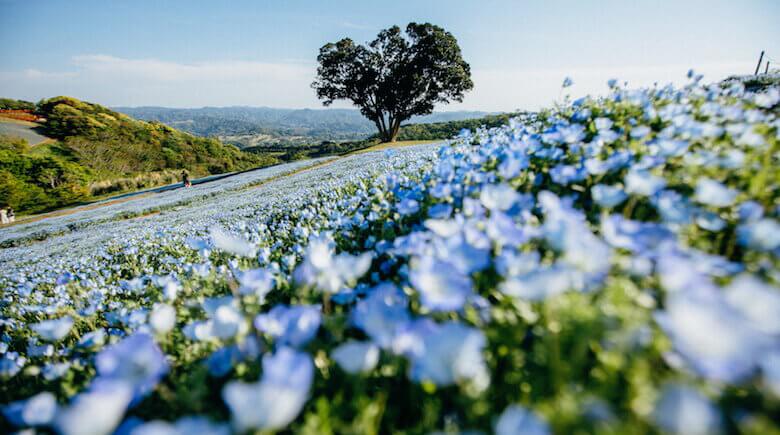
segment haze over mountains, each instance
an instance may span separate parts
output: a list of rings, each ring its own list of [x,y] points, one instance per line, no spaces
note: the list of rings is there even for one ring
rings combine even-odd
[[[234,106],[228,107],[178,108],[152,107],[114,107],[113,109],[138,119],[149,121],[158,121],[179,129],[201,136],[211,136],[239,146],[286,145],[308,144],[324,141],[347,141],[365,138],[377,132],[374,124],[363,116],[357,109],[288,109],[261,107]],[[473,111],[457,111],[453,112],[437,112],[424,116],[413,117],[408,123],[427,123],[444,122],[485,117],[489,112]]]

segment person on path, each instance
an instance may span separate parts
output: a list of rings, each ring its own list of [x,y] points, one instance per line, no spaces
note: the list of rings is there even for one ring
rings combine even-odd
[[[15,222],[15,214],[12,208],[9,207],[8,211],[7,212],[7,218],[10,224]]]
[[[7,212],[5,208],[1,208],[3,209],[0,209],[0,224],[4,225],[10,223],[8,219]]]
[[[191,185],[192,185],[188,174],[187,171],[183,171],[182,174],[182,178],[184,187],[191,187]]]

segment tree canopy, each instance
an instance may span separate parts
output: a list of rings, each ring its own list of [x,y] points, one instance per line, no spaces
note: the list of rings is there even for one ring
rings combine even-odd
[[[312,86],[326,107],[337,100],[350,100],[369,119],[374,122],[383,141],[394,141],[398,134],[401,123],[415,115],[423,115],[431,113],[437,103],[461,102],[465,92],[473,88],[469,64],[463,60],[456,38],[441,27],[428,23],[421,24],[411,23],[406,26],[405,35],[397,25],[381,31],[375,40],[366,45],[356,44],[349,38],[326,44],[319,51],[317,76]]]

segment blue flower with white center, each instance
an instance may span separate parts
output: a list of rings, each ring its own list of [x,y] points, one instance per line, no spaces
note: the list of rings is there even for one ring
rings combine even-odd
[[[14,402],[7,405],[2,408],[2,412],[6,419],[16,426],[22,427],[47,426],[52,422],[56,414],[57,408],[57,403],[56,398],[51,392],[42,392],[25,400]]]
[[[597,184],[591,188],[591,193],[594,201],[601,206],[607,208],[612,208],[620,204],[626,200],[628,196],[620,186],[612,186],[604,184]]]
[[[169,371],[169,365],[165,355],[151,336],[144,333],[135,333],[119,342],[103,349],[96,357],[95,362],[98,376],[95,382],[123,382],[132,387],[134,402],[151,392],[160,380]]]
[[[46,320],[30,325],[30,326],[43,340],[50,341],[59,341],[68,335],[75,321],[69,316],[65,316],[58,319]]]
[[[483,390],[489,386],[490,378],[482,354],[486,341],[483,333],[479,330],[467,327],[459,323],[453,322],[449,322],[437,325],[430,331],[424,332],[423,337],[424,342],[421,353],[412,355],[409,376],[413,381],[419,382],[428,381],[440,386],[445,386],[457,383],[468,382],[475,386],[478,390]]]
[[[739,192],[737,190],[729,188],[714,180],[707,178],[702,178],[698,180],[696,187],[695,198],[697,202],[715,207],[726,207],[733,204]]]
[[[345,372],[353,374],[364,372],[369,372],[375,368],[379,360],[380,350],[378,346],[370,342],[348,341],[335,348],[331,354],[332,357]]]
[[[451,311],[461,309],[466,301],[473,293],[471,280],[468,276],[457,270],[455,266],[450,263],[430,257],[423,257],[413,264],[409,277],[410,283],[419,293],[422,306],[431,311]]]
[[[483,187],[480,193],[480,201],[487,209],[492,210],[506,211],[510,209],[521,199],[521,195],[517,191],[507,184],[502,184],[495,185],[487,185]]]
[[[626,191],[631,194],[635,194],[645,196],[652,196],[666,186],[666,182],[663,178],[653,175],[645,171],[631,169],[625,177]]]
[[[366,298],[358,302],[351,313],[351,322],[366,333],[373,341],[383,348],[390,348],[398,330],[402,328],[410,321],[411,317],[408,308],[409,301],[405,294],[392,284],[385,283],[371,290]]]
[[[665,310],[656,312],[655,319],[672,341],[674,348],[697,373],[709,379],[727,382],[738,382],[744,380],[754,372],[759,358],[770,341],[767,336],[753,328],[745,317],[735,309],[719,294],[706,289],[700,291],[694,290],[681,291],[673,294],[667,300]]]
[[[278,346],[287,345],[295,347],[300,347],[306,344],[316,335],[321,323],[321,308],[318,306],[291,306],[277,305],[270,312],[256,316],[254,322],[255,327],[261,332],[265,333],[274,338]]]
[[[133,397],[133,387],[124,381],[108,381],[94,385],[87,391],[76,395],[69,404],[58,411],[54,421],[54,426],[60,434],[67,435],[100,434],[110,434],[116,429]]]
[[[283,346],[272,355],[263,356],[263,373],[260,381],[253,383],[246,383],[238,381],[232,381],[226,384],[222,391],[223,399],[230,410],[235,430],[242,432],[254,429],[267,430],[278,430],[284,428],[297,417],[307,400],[313,379],[314,366],[310,356]]]
[[[264,301],[265,297],[274,287],[274,277],[272,272],[264,268],[258,268],[242,272],[238,270],[235,274],[236,278],[240,285],[239,292],[240,294],[245,295],[251,294],[257,296],[262,301]]]
[[[773,251],[780,248],[780,225],[776,220],[769,218],[763,218],[743,224],[738,227],[738,239],[741,244],[748,247],[762,251]]]

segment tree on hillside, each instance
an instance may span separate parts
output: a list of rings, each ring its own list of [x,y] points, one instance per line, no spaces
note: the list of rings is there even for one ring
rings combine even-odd
[[[360,109],[361,113],[375,123],[382,141],[392,142],[396,139],[401,123],[415,115],[431,114],[436,103],[462,102],[464,92],[473,88],[470,73],[470,66],[463,60],[460,49],[454,36],[440,27],[427,23],[421,24],[409,23],[404,35],[399,27],[395,26],[380,32],[376,38],[366,46],[356,44],[349,38],[325,45],[319,50],[317,79],[311,84],[326,107],[336,100],[349,100]]]

